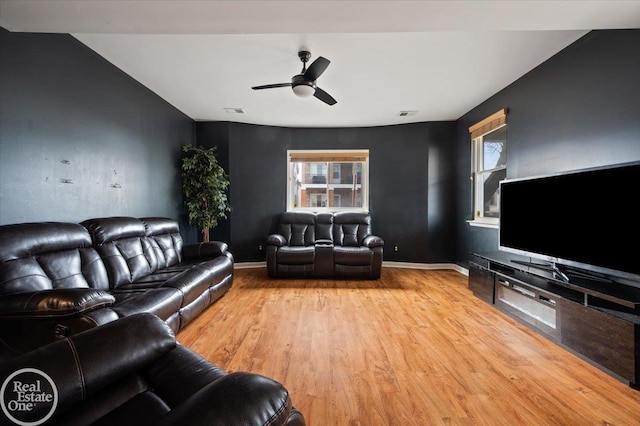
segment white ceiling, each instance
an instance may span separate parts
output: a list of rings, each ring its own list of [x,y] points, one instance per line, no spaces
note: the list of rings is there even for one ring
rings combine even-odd
[[[259,124],[296,127],[376,126],[425,121],[455,120],[592,29],[640,28],[640,1],[167,1],[60,1],[0,0],[0,26],[12,31],[69,33],[195,120],[234,121]],[[311,61],[322,55],[332,62],[316,83],[339,101],[332,107],[314,98],[297,98],[289,88],[253,91],[250,86],[287,82],[302,69],[296,52],[302,48],[312,51]],[[245,114],[229,114],[224,108],[244,108]],[[419,111],[415,116],[399,117],[401,110]]]

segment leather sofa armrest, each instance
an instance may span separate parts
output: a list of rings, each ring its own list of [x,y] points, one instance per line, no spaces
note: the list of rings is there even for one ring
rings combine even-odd
[[[205,386],[185,401],[177,406],[158,422],[158,426],[162,425],[191,424],[204,424],[210,422],[217,424],[270,425],[277,425],[286,424],[291,413],[291,401],[287,390],[279,383],[266,377],[257,374],[242,372],[236,372],[224,376]],[[304,419],[297,418],[299,424],[304,424]]]
[[[287,244],[287,240],[283,235],[277,234],[273,234],[268,236],[267,240],[267,244],[277,246],[279,247],[288,245]]]
[[[56,289],[33,292],[17,293],[0,296],[0,318],[41,318],[68,317],[112,305],[115,301],[115,297],[105,291],[88,288],[74,288],[72,289]]]
[[[185,245],[182,250],[183,258],[187,260],[202,259],[208,259],[217,257],[225,254],[228,250],[228,246],[226,243],[219,241],[211,241],[209,242],[203,242],[196,244]]]
[[[369,235],[363,239],[362,245],[369,248],[380,247],[384,246],[384,242],[380,237],[372,235]]]

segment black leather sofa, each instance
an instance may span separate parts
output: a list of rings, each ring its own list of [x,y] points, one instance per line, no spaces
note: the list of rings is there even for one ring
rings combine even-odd
[[[68,223],[28,223],[0,226],[0,361],[69,335],[138,313],[146,312],[154,314],[166,322],[173,331],[181,329],[208,306],[220,298],[232,285],[234,260],[225,243],[217,242],[183,245],[177,221],[165,218],[108,217],[89,219],[80,224]]]
[[[309,212],[285,212],[278,217],[275,232],[268,236],[266,258],[268,275],[273,278],[302,277],[348,278],[361,279],[377,279],[381,275],[384,241],[379,237],[372,234],[370,214],[362,212],[313,213]]]
[[[142,313],[130,316],[47,345],[0,364],[0,383],[7,383],[4,394],[6,401],[0,414],[0,424],[34,424],[47,417],[46,425],[158,425],[266,425],[304,426],[306,420],[293,406],[288,392],[280,383],[260,375],[243,372],[227,373],[189,349],[178,344],[168,326],[156,316]],[[18,405],[9,401],[17,401],[15,382],[19,383],[19,389],[28,390],[22,394],[44,395],[27,410],[20,411]],[[52,386],[40,372],[45,374],[53,382]],[[56,389],[55,399],[53,393],[53,385]]]

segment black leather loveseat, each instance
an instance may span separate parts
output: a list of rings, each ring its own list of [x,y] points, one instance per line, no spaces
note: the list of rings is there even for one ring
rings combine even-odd
[[[233,279],[233,258],[225,243],[217,242],[183,245],[177,221],[165,218],[108,217],[91,219],[78,224],[70,223],[28,223],[0,226],[0,360],[90,328],[141,312],[148,312],[156,315],[167,323],[174,332],[181,329],[208,306],[217,300],[231,287]]]
[[[288,392],[280,383],[260,375],[243,372],[227,373],[189,349],[178,344],[168,326],[154,315],[144,313],[130,316],[55,342],[0,364],[0,383],[8,383],[4,388],[3,409],[0,413],[0,424],[35,424],[44,419],[47,425],[158,425],[184,426],[199,425],[245,425],[274,426],[278,425],[305,426],[304,417],[293,406]],[[19,404],[19,400],[32,402]]]
[[[313,213],[309,212],[285,212],[278,218],[275,232],[268,236],[266,259],[269,276],[274,278],[297,277],[322,277],[372,279],[378,279],[381,274],[384,241],[378,236],[372,235],[370,214],[362,212]]]

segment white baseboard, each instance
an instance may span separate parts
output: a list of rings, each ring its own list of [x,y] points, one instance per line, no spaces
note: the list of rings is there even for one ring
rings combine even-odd
[[[431,270],[453,270],[468,276],[468,270],[454,263],[423,263],[401,262],[397,262],[383,261],[383,267],[412,269]],[[266,262],[262,261],[263,262],[240,262],[234,264],[234,269],[266,268]]]
[[[234,263],[234,269],[243,269],[262,268],[266,268],[266,261],[261,261],[263,262],[246,262]]]
[[[383,267],[400,268],[412,269],[429,270],[453,270],[468,276],[468,270],[465,268],[453,263],[424,263],[402,262],[383,261]]]

